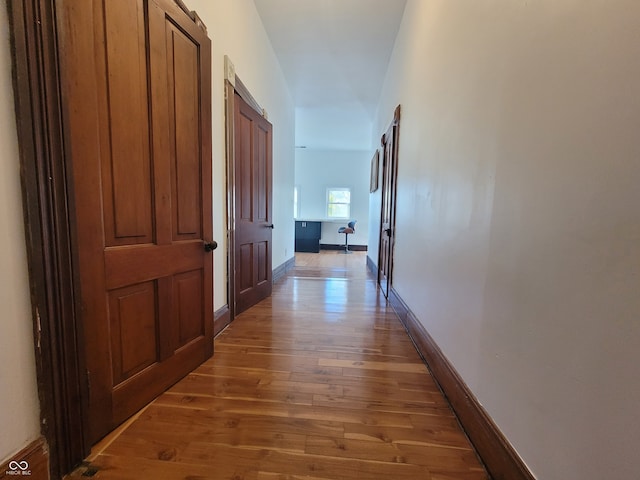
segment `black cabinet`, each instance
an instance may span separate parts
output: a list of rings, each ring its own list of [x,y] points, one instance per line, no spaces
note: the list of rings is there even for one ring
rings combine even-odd
[[[319,253],[319,243],[321,236],[321,222],[301,221],[295,221],[295,252],[308,252]]]

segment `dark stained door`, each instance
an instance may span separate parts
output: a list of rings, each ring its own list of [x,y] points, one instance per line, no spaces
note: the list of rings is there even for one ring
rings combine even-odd
[[[211,156],[211,46],[206,34],[173,0],[62,0],[59,19],[61,72],[68,165],[72,173],[81,313],[80,337],[85,351],[89,397],[88,406],[89,439],[97,440],[213,354],[212,255],[204,250],[204,242],[212,241]]]
[[[234,127],[235,183],[234,190],[235,220],[235,283],[236,315],[270,295],[272,290],[272,141],[272,125],[257,112],[236,93],[235,98]]]
[[[397,179],[397,161],[400,106],[395,111],[394,120],[382,137],[383,162],[382,185],[381,227],[379,238],[378,282],[384,295],[388,297],[389,290],[392,281],[393,259],[395,236],[395,223]]]

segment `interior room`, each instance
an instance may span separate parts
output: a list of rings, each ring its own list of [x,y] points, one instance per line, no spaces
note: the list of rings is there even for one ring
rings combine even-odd
[[[70,0],[0,0],[0,303],[3,307],[0,338],[0,477],[25,474],[38,479],[84,478],[334,479],[633,479],[640,470],[640,375],[640,135],[640,3],[629,0],[464,1],[460,0]],[[318,253],[296,252],[296,222],[319,222]],[[342,227],[357,219],[347,255]],[[247,184],[265,194],[265,201],[242,195]]]

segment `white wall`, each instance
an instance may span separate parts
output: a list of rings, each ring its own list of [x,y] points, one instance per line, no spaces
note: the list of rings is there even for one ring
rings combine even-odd
[[[368,245],[369,190],[371,151],[343,151],[296,149],[295,164],[295,183],[298,187],[299,193],[299,210],[298,219],[327,219],[327,188],[334,187],[345,187],[351,189],[351,212],[350,219],[357,219],[356,231],[349,239],[349,243],[355,245]],[[338,227],[347,225],[349,220],[337,220],[333,223],[325,222],[322,226],[322,233],[321,244],[344,244],[344,234],[337,234]]]
[[[558,0],[518,1],[409,0],[389,69],[372,137],[383,133],[397,104],[402,104],[394,285],[537,477],[544,480],[635,479],[640,471],[640,374],[640,134],[640,3],[634,0]]]
[[[0,464],[39,437],[39,406],[37,394],[31,313],[22,206],[17,138],[15,122],[9,44],[9,34],[6,1],[0,0],[0,146],[0,226],[0,303],[2,310],[0,337]]]
[[[293,208],[295,116],[293,101],[278,62],[252,0],[190,0],[186,2],[190,9],[196,10],[206,25],[212,42],[212,86],[213,156],[214,238],[222,246],[226,244],[225,129],[224,96],[224,55],[228,55],[235,66],[236,72],[260,105],[267,110],[269,120],[273,125],[273,220],[274,224],[272,262],[274,269],[294,255],[294,235]],[[226,248],[218,248],[215,253],[214,264],[214,308],[218,309],[227,303],[226,280]]]
[[[331,106],[321,107],[297,107],[295,123],[296,128],[295,137],[296,145],[315,150],[367,150],[371,142],[372,115],[358,102],[344,102],[339,108]]]

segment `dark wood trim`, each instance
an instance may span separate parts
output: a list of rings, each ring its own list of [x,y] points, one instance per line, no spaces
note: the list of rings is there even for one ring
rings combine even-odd
[[[234,195],[235,175],[235,165],[234,161],[235,153],[235,125],[234,121],[235,101],[235,89],[233,85],[229,80],[225,80],[225,105],[226,133],[225,137],[226,147],[226,188],[227,210],[227,298],[227,303],[231,322],[235,317],[236,307],[235,284],[235,199]]]
[[[191,11],[182,0],[174,0],[174,1],[178,6],[191,20],[195,22],[196,19],[195,12]]]
[[[295,256],[289,259],[277,267],[272,271],[272,283],[275,283],[285,276],[288,271],[292,269],[295,265]]]
[[[199,16],[196,11],[190,10],[182,0],[174,0],[174,2],[193,22],[201,29],[205,32],[207,32],[207,27]]]
[[[265,112],[263,108],[259,104],[251,94],[248,89],[243,83],[240,78],[236,74],[235,79],[235,90],[246,103],[250,106],[258,113],[265,118]]]
[[[224,305],[224,306],[214,312],[214,337],[230,324],[231,321],[230,312],[228,305]]]
[[[319,244],[320,250],[344,250],[345,247],[344,244],[323,244]],[[349,244],[349,251],[367,251],[368,249],[367,245],[357,245]]]
[[[390,288],[389,301],[407,331],[417,350],[450,403],[461,424],[480,456],[493,480],[535,480],[535,478],[506,438],[431,336],[392,286]]]
[[[374,261],[367,255],[366,261],[368,270],[375,276],[377,275],[378,269],[378,268]]]
[[[14,478],[18,476],[22,477],[26,476],[38,480],[47,480],[51,478],[49,472],[49,453],[44,436],[39,438],[30,444],[22,450],[8,459],[7,461],[0,465],[0,479],[7,479]]]
[[[47,0],[26,0],[19,2],[7,2],[10,22],[13,69],[13,82],[20,156],[26,241],[34,326],[34,338],[42,431],[50,450],[50,469],[52,478],[59,478],[81,461],[91,451],[84,433],[87,391],[82,347],[79,341],[80,312],[75,256],[75,237],[72,223],[73,193],[69,188],[71,174],[65,161],[65,155],[57,49],[57,34],[54,2]]]

